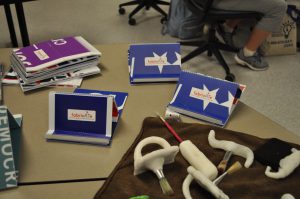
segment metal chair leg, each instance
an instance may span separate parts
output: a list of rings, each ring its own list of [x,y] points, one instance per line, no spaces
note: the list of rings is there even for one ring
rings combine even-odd
[[[10,5],[4,5],[5,12],[8,26],[10,35],[11,41],[13,47],[18,47],[18,43],[15,30],[12,16],[11,12]]]
[[[21,34],[23,45],[24,46],[29,46],[30,44],[27,28],[26,23],[25,16],[23,8],[23,4],[21,3],[16,3],[15,6],[18,20]]]
[[[152,7],[162,15],[165,17],[167,17],[167,13],[166,13],[156,4],[152,4],[151,7]]]
[[[137,6],[129,15],[129,19],[133,17],[136,13],[144,7],[146,6],[143,4],[141,4]]]
[[[181,59],[181,63],[183,63],[201,54],[208,49],[208,45],[204,45],[204,46],[198,48],[193,51],[187,55],[183,58]]]

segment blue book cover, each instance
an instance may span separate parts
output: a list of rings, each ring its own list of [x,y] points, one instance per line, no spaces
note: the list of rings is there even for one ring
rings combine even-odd
[[[206,121],[223,126],[226,124],[244,89],[245,89],[245,85],[241,85],[237,83],[219,79],[203,75],[199,73],[195,73],[184,71],[182,71],[172,100],[171,101],[168,106],[169,109],[179,113]]]
[[[180,43],[157,43],[155,44],[134,44],[130,45],[128,52],[128,60],[130,81],[133,85],[135,83],[148,82],[161,82],[178,81],[179,75],[181,71],[181,66]]]
[[[129,94],[125,92],[109,91],[98,90],[84,89],[80,89],[78,88],[74,90],[74,93],[84,93],[88,94],[105,95],[109,95],[113,96],[118,110],[118,118],[117,118],[113,121],[112,132],[114,133],[117,126],[118,121],[122,114],[124,106],[126,102],[128,95]]]
[[[74,90],[74,93],[81,93],[92,94],[107,95],[111,95],[113,96],[116,103],[119,114],[119,118],[120,118],[126,101],[128,96],[128,93],[124,92],[110,91],[97,90],[83,89],[78,88]]]
[[[12,144],[13,152],[15,159],[15,165],[17,181],[19,177],[20,157],[19,159],[20,154],[22,129],[22,125],[23,115],[21,114],[14,114],[13,117],[14,118],[10,117],[11,119],[9,120],[15,120],[17,125],[15,125],[11,128],[11,132]]]
[[[118,116],[118,112],[114,100],[114,96],[104,95],[93,95],[81,93],[65,93],[49,92],[49,129],[46,135],[46,139],[61,140],[88,143],[90,142],[108,145],[112,137],[114,125],[113,124],[113,116]]]
[[[0,189],[5,189],[15,187],[17,186],[18,179],[19,165],[19,154],[21,134],[21,124],[22,116],[20,115],[13,116],[9,111],[6,106],[0,106],[0,115],[1,119],[0,128],[0,182]]]

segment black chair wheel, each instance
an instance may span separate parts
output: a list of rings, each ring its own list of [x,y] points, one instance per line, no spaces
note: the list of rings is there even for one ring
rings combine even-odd
[[[124,8],[119,8],[119,13],[120,15],[124,15],[126,11],[125,10]]]
[[[225,80],[233,82],[235,81],[235,77],[234,74],[230,73],[226,75]]]
[[[130,18],[128,22],[130,25],[135,25],[136,24],[136,20],[134,18]]]
[[[167,20],[167,17],[162,17],[160,21],[162,23],[160,24],[164,24]]]

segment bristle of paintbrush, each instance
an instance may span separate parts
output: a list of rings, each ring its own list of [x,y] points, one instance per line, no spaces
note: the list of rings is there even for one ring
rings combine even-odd
[[[226,152],[222,160],[217,167],[217,168],[219,172],[219,174],[220,174],[224,173],[227,167],[227,165],[232,154],[232,152],[230,151],[226,151]]]
[[[231,167],[230,166],[226,172],[229,174],[231,174],[237,171],[242,168],[242,167],[241,163],[237,161],[238,162],[235,162]]]
[[[170,185],[165,177],[161,178],[160,177],[159,181],[161,188],[164,194],[169,195],[173,195],[174,193],[174,192]]]
[[[227,165],[227,161],[226,160],[222,160],[217,167],[219,174],[225,173],[224,172],[226,169]]]
[[[242,168],[242,164],[241,166],[240,162],[236,161],[238,162],[236,162],[231,166],[230,166],[228,170],[221,175],[212,182],[216,185],[218,185],[227,174],[229,174],[229,175],[235,172],[241,168]]]

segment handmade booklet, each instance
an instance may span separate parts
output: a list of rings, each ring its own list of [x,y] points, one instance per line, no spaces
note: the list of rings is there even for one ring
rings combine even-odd
[[[13,52],[12,58],[15,58],[19,65],[23,69],[27,72],[32,72],[39,71],[48,67],[51,67],[64,62],[84,57],[89,57],[91,56],[98,57],[102,54],[84,39],[80,36],[75,37],[67,37],[59,39],[55,39],[46,41],[21,48]]]
[[[75,88],[80,87],[81,84],[83,80],[83,78],[71,78],[70,80],[60,81],[54,84],[52,84],[52,81],[54,81],[55,79],[59,79],[59,77],[63,78],[63,75],[59,75],[58,77],[53,77],[51,81],[48,81],[51,84],[48,86],[53,87],[71,87]],[[14,71],[11,66],[8,71],[7,71],[2,79],[2,83],[5,85],[17,85],[21,83],[19,82],[22,82],[21,87],[24,86],[24,81],[20,78],[18,76]],[[36,85],[47,82],[47,79],[42,81],[36,82],[28,84],[26,84],[26,86],[35,88]],[[96,66],[87,70],[81,70],[80,71],[85,73],[85,71],[94,71],[96,75],[96,73],[100,73],[100,69]],[[68,74],[71,76],[75,76],[74,73],[74,72],[70,73],[64,75],[67,76]],[[90,75],[92,74],[88,73],[86,73]]]
[[[157,43],[155,44],[133,44],[129,46],[128,55],[128,59],[130,82],[132,84],[136,83],[149,82],[163,82],[178,81],[179,75],[181,71],[181,66],[180,43]]]
[[[0,190],[14,187],[18,186],[19,161],[19,154],[21,134],[22,114],[13,115],[10,113],[6,106],[0,106],[0,116],[1,120],[0,127],[0,167]]]
[[[119,117],[119,111],[113,95],[106,95],[83,93],[84,91],[77,91],[82,93],[65,93],[49,92],[49,129],[45,136],[46,140],[52,140],[94,144],[101,145],[110,145]]]
[[[173,111],[209,122],[222,126],[225,126],[232,112],[236,106],[242,93],[247,86],[240,84],[204,75],[199,73],[195,73],[186,71],[182,71],[172,100],[171,101],[168,106],[169,109]]]
[[[4,75],[2,79],[2,83],[6,85],[15,85],[19,84],[19,79],[15,71],[14,71],[12,67],[10,67],[6,73]]]
[[[79,69],[83,69],[90,68],[97,65],[99,61],[100,60],[96,59],[89,60],[89,58],[79,58],[75,61],[73,60],[64,62],[60,64],[53,66],[51,66],[40,71],[29,72],[25,72],[22,68],[18,67],[18,65],[13,59],[11,63],[11,66],[16,73],[23,81],[27,83],[31,83],[36,81],[40,81],[58,75],[69,72],[72,72]]]
[[[19,78],[19,83],[23,92],[25,92],[39,88],[40,88],[53,85],[56,84],[60,85],[61,82],[69,81],[74,79],[81,78],[88,76],[99,74],[101,71],[99,67],[97,66],[90,66],[92,67],[81,69],[79,69],[72,72],[67,73],[54,76],[50,78],[45,79],[31,83],[26,83],[22,80],[24,79]]]
[[[11,55],[11,65],[20,82],[21,89],[25,92],[31,90],[51,85],[57,84],[58,82],[70,80],[74,78],[78,78],[100,73],[100,70],[97,65],[98,65],[100,59],[101,53],[83,38],[79,35],[74,37],[68,37],[57,39],[53,39],[28,46],[18,49],[14,49]]]
[[[124,108],[128,95],[129,94],[125,92],[109,91],[98,90],[82,89],[78,88],[74,90],[74,93],[83,93],[97,95],[110,95],[114,97],[115,102],[117,106],[118,112],[118,117],[116,121],[114,122],[112,122],[116,125],[119,119],[120,118]]]

